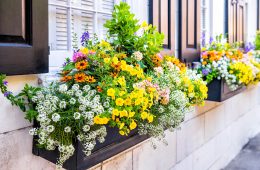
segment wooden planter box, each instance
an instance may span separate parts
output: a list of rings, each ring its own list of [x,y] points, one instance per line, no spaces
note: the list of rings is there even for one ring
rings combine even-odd
[[[223,79],[219,80],[215,79],[207,85],[208,87],[208,96],[207,100],[212,101],[221,102],[234,96],[240,93],[246,89],[246,87],[244,86],[239,87],[237,90],[233,91],[231,91],[226,83]]]
[[[121,136],[118,132],[118,130],[113,128],[107,127],[107,134],[105,142],[101,144],[97,142],[97,143],[91,155],[87,157],[82,151],[82,147],[81,143],[77,140],[75,140],[75,150],[74,154],[70,159],[66,161],[63,167],[66,169],[71,170],[84,170],[93,166],[119,153],[149,138],[147,137],[149,136],[142,136],[138,135],[137,130],[133,131],[128,135],[130,136]],[[51,162],[56,163],[59,155],[58,149],[57,149],[53,151],[49,151],[44,149],[39,149],[36,145],[37,143],[34,139],[33,146],[33,154],[41,157]]]

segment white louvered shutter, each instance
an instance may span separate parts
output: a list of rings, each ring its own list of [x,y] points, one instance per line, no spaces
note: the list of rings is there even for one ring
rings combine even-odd
[[[212,0],[202,0],[201,3],[201,36],[203,32],[204,34],[205,32],[206,43],[208,39],[209,41],[210,33],[210,1]]]

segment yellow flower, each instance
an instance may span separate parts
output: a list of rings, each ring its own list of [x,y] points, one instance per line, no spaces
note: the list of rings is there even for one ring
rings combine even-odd
[[[148,77],[147,80],[151,82],[152,81],[152,77]]]
[[[119,127],[119,129],[123,129],[123,128],[125,125],[125,123],[121,123]]]
[[[126,71],[126,67],[127,67],[126,61],[122,60],[121,63],[121,69],[124,71]]]
[[[110,43],[107,42],[103,40],[100,42],[100,46],[105,48],[110,49],[111,48]]]
[[[124,136],[125,134],[125,132],[121,130],[119,132],[120,135]]]
[[[121,111],[120,112],[120,117],[128,117],[128,112],[125,110]]]
[[[105,117],[103,118],[98,117],[100,116],[95,116],[94,119],[94,123],[97,124],[105,125],[106,124],[109,122],[109,119]]]
[[[83,47],[80,48],[80,52],[81,52],[86,55],[90,52],[89,51],[87,48]]]
[[[136,106],[141,104],[142,100],[142,98],[138,98],[135,100],[135,104]]]
[[[119,116],[119,112],[118,109],[113,109],[112,114],[116,116]]]
[[[129,118],[130,118],[134,117],[135,113],[136,112],[129,112]]]
[[[123,76],[124,77],[120,77],[118,78],[118,82],[121,86],[125,86],[126,84],[125,77]]]
[[[124,102],[125,101],[121,98],[117,98],[116,101],[116,105],[119,106],[123,106]]]
[[[104,61],[107,65],[110,61],[110,58],[106,57],[108,58],[104,58]]]
[[[143,120],[147,118],[148,117],[148,113],[146,112],[142,112],[141,115],[141,117]]]
[[[124,103],[126,106],[130,106],[132,103],[130,98],[126,98],[128,99],[125,99]]]
[[[112,88],[111,88],[107,90],[107,95],[113,97],[115,96],[115,90]]]
[[[119,96],[123,96],[126,92],[124,91],[120,91]]]
[[[147,118],[148,122],[151,123],[153,122],[154,116],[150,114]]]
[[[134,129],[138,126],[137,125],[135,121],[132,121],[129,127],[131,131],[132,130]]]
[[[118,64],[118,62],[119,62],[117,57],[113,57],[112,60],[114,64]]]

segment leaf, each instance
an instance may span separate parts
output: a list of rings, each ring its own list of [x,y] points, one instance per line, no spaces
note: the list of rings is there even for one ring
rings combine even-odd
[[[28,110],[26,113],[25,119],[29,120],[31,122],[37,117],[38,113],[37,111],[33,110]]]
[[[67,64],[63,69],[64,71],[68,71],[71,70],[75,68],[75,64],[71,62],[72,63]]]

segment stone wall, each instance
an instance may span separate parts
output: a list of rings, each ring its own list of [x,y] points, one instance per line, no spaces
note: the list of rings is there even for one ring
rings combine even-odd
[[[260,91],[260,87],[252,87],[228,100],[222,103],[206,102],[205,107],[197,107],[191,112],[186,115],[186,118],[179,129],[174,132],[167,132],[166,138],[168,142],[167,146],[161,142],[156,142],[157,150],[152,148],[150,140],[145,141],[138,145],[122,153],[91,168],[93,170],[173,170],[218,170],[226,165],[235,156],[251,137],[255,136],[260,130]],[[24,115],[18,108],[14,107],[0,94],[1,107],[0,122],[0,169],[7,170],[51,170],[55,169],[55,165],[39,157],[32,155],[32,138],[28,133],[29,127],[32,125],[24,120]],[[25,83],[37,84],[37,76],[16,76],[14,77],[8,77],[9,85],[12,90],[16,91],[20,90]]]

